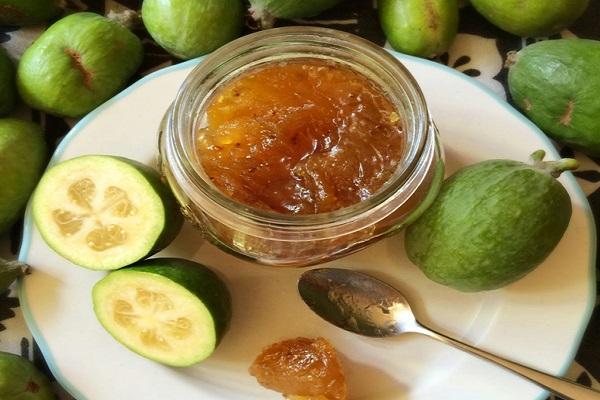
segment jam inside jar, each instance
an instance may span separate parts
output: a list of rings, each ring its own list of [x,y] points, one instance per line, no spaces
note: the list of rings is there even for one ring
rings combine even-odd
[[[159,166],[181,205],[183,213],[213,243],[233,254],[259,263],[276,266],[305,266],[324,262],[358,250],[396,232],[423,212],[435,197],[443,177],[443,162],[435,128],[418,85],[400,62],[380,47],[348,33],[323,28],[291,27],[273,29],[241,37],[211,54],[190,73],[162,121],[159,145]]]
[[[315,59],[300,59],[264,65],[248,71],[226,83],[214,94],[207,107],[203,125],[197,132],[197,153],[203,169],[215,186],[231,198],[253,207],[289,214],[315,214],[333,211],[365,200],[377,192],[394,173],[402,155],[403,140],[401,120],[393,104],[373,82],[346,66],[331,61]]]

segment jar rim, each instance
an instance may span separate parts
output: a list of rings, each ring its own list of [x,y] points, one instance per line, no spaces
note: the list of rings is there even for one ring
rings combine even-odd
[[[223,46],[212,53],[193,69],[184,82],[177,95],[167,124],[174,133],[173,137],[168,138],[178,154],[178,165],[194,188],[213,201],[228,210],[235,210],[236,216],[276,226],[303,226],[307,227],[342,222],[365,213],[394,196],[411,176],[427,146],[427,142],[431,142],[431,134],[429,112],[422,92],[413,76],[399,60],[383,48],[367,40],[353,34],[328,28],[302,26],[276,28],[258,32],[239,38]],[[410,104],[414,107],[413,114],[418,116],[415,120],[415,136],[405,157],[403,169],[398,171],[375,193],[367,199],[333,211],[313,214],[287,214],[253,207],[233,199],[226,195],[204,179],[198,172],[199,164],[192,161],[196,154],[190,154],[190,149],[186,142],[193,134],[193,128],[186,125],[181,127],[181,122],[195,117],[192,81],[212,77],[216,71],[239,58],[261,48],[290,45],[294,43],[310,43],[328,46],[341,46],[360,53],[395,74],[402,84],[402,88]],[[304,58],[310,58],[311,54],[307,53]],[[407,193],[407,197],[413,193]]]

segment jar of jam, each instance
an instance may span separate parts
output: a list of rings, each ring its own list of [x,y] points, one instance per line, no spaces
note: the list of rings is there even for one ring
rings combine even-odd
[[[380,47],[354,35],[335,30],[309,27],[287,27],[267,30],[242,37],[222,47],[207,57],[189,74],[162,123],[159,144],[159,167],[180,203],[183,213],[212,242],[224,250],[259,263],[276,266],[305,266],[324,262],[351,253],[398,231],[420,215],[436,196],[443,177],[443,161],[435,127],[420,89],[412,76],[398,60]]]

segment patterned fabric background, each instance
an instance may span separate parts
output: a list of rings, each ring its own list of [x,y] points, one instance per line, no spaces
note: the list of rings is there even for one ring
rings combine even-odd
[[[485,84],[501,97],[507,99],[505,59],[508,52],[518,50],[533,41],[574,36],[600,40],[600,0],[591,0],[588,10],[572,27],[551,38],[520,38],[502,31],[487,22],[470,7],[461,9],[460,33],[449,52],[439,57],[436,61],[448,65]],[[318,17],[309,20],[279,21],[278,25],[312,25],[325,26],[354,33],[386,47],[385,37],[379,26],[375,0],[348,0],[345,5],[324,13]],[[14,290],[0,294],[0,350],[28,356],[41,369],[51,376],[40,352],[26,328]],[[594,377],[600,377],[600,313],[596,307],[574,363],[568,372],[567,377],[585,385],[600,389],[600,385]],[[595,216],[597,229],[600,227],[600,159],[592,159],[567,147],[559,147],[562,156],[578,158],[582,167],[574,174],[588,198]],[[0,45],[6,48],[13,59],[17,60],[30,43],[45,29],[46,25],[32,27],[0,26]],[[77,121],[54,117],[21,107],[14,115],[35,120],[44,126],[50,148],[54,147]],[[140,24],[134,31],[144,40],[145,58],[142,66],[132,82],[151,72],[178,62],[155,44]],[[87,10],[103,14],[126,9],[139,10],[142,0],[68,0],[69,10],[74,11]],[[0,258],[14,258],[19,246],[20,228],[18,223],[9,237],[0,238]],[[56,389],[60,399],[72,399],[57,383]],[[249,25],[246,32],[250,32],[254,29]]]

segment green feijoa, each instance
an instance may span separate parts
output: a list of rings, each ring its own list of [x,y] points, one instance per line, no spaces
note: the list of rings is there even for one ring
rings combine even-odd
[[[133,33],[117,22],[94,13],[83,12],[70,15],[58,21],[51,26],[26,50],[21,59],[17,71],[17,86],[22,99],[30,106],[52,114],[71,117],[81,117],[114,95],[127,81],[140,65],[143,54],[141,42]]]
[[[0,234],[6,232],[22,214],[25,205],[38,180],[46,160],[46,146],[42,129],[38,125],[28,121],[9,118],[0,120]]]
[[[508,32],[520,36],[529,37],[546,36],[556,33],[572,24],[587,8],[589,0],[471,0],[472,6],[491,23]]]
[[[439,195],[431,207],[406,231],[405,245],[408,256],[429,278],[437,282],[462,291],[477,291],[495,289],[508,284],[524,276],[542,262],[551,252],[561,239],[568,225],[572,211],[570,198],[564,187],[555,179],[562,171],[577,168],[577,162],[571,159],[549,162],[543,162],[544,151],[532,153],[533,165],[511,160],[490,160],[469,166],[457,172],[444,182]]]
[[[40,23],[58,15],[61,11],[64,4],[64,0],[0,0],[0,25],[27,25]]]
[[[113,337],[131,350],[142,356],[167,365],[183,367],[198,363],[211,355],[218,345],[228,327],[231,317],[231,298],[225,283],[210,269],[202,265],[188,260],[172,258],[158,258],[144,261],[117,271],[113,271],[95,285],[92,294],[95,314],[102,325]]]
[[[190,59],[210,52],[239,36],[243,27],[244,9],[241,0],[144,0],[142,7],[142,18],[145,26],[154,40],[167,51],[177,57],[184,59]]]
[[[397,51],[421,57],[432,57],[446,52],[456,36],[459,18],[459,9],[457,0],[379,0],[378,6],[381,25],[391,46]]]
[[[16,101],[15,74],[14,68],[5,50],[0,47],[0,116],[6,115],[12,111],[15,105]]]
[[[515,104],[535,123],[549,135],[555,139],[573,146],[593,156],[600,156],[600,41],[573,39],[550,40],[539,42],[526,47],[511,57],[512,65],[509,70],[508,81],[510,93]]]
[[[249,11],[252,18],[259,23],[262,28],[268,28],[272,27],[276,18],[289,19],[303,18],[315,16],[339,3],[344,0],[304,0],[300,1],[296,0],[250,0],[250,7]]]
[[[46,376],[39,372],[31,362],[24,358],[10,353],[0,352],[0,398],[4,400],[53,400],[56,398],[52,390],[51,384]]]
[[[34,221],[43,239],[53,250],[76,265],[95,270],[115,270],[139,261],[165,248],[177,235],[182,225],[182,219],[177,202],[169,188],[162,182],[158,172],[136,161],[121,157],[101,155],[86,155],[63,161],[49,168],[40,180],[33,196],[32,211]]]

